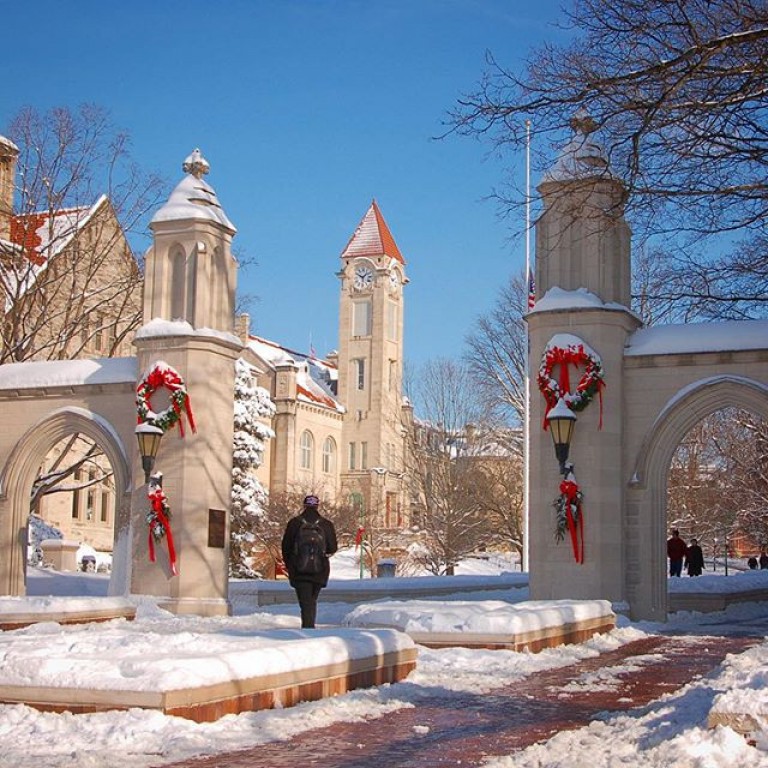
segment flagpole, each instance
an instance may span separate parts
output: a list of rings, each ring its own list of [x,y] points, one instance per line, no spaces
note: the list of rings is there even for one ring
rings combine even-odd
[[[530,373],[529,368],[530,346],[528,334],[528,327],[526,322],[525,374],[524,434],[524,487],[523,510],[523,558],[521,567],[523,571],[529,572],[529,539],[530,491]],[[530,257],[530,132],[531,124],[530,120],[526,120],[526,190],[525,213],[525,279],[526,283],[525,298],[525,313],[530,311],[531,268]]]

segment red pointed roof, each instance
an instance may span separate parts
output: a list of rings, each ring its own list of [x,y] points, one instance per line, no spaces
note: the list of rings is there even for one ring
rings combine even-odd
[[[389,256],[404,265],[405,261],[396,244],[375,200],[374,200],[341,254],[341,258]]]

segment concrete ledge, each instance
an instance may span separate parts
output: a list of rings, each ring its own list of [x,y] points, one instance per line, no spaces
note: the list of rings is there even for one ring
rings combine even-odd
[[[725,611],[730,605],[748,602],[761,602],[768,601],[768,589],[753,589],[744,591],[731,593],[687,592],[670,592],[668,598],[668,609],[671,613],[684,611],[707,613]]]
[[[498,649],[537,652],[545,648],[556,647],[560,645],[584,642],[594,635],[610,632],[615,628],[615,616],[607,616],[562,625],[533,630],[506,637],[497,634],[463,633],[429,633],[407,632],[415,642],[430,648],[455,647],[481,648],[493,650]]]
[[[122,601],[118,604],[105,598],[105,605],[101,607],[95,607],[85,608],[81,605],[76,605],[69,609],[65,607],[46,607],[36,611],[26,610],[9,610],[4,607],[0,616],[0,631],[14,630],[38,623],[45,622],[55,622],[61,624],[77,624],[95,622],[102,622],[120,618],[131,620],[135,619],[136,607],[126,601]]]
[[[65,688],[14,686],[0,686],[0,704],[24,704],[41,711],[79,714],[111,710],[126,710],[135,707],[154,710],[199,722],[215,721],[225,715],[294,705],[303,701],[312,701],[344,693],[356,689],[401,681],[416,667],[417,648],[409,648],[336,664],[312,667],[279,674],[268,674],[201,687],[166,691],[111,691],[83,688]]]
[[[321,594],[320,600],[324,602],[339,602],[358,603],[391,598],[394,584],[399,599],[408,600],[477,592],[489,593],[528,588],[527,574],[509,573],[491,578],[470,576],[431,577],[388,577],[356,581],[340,580],[331,580]],[[272,581],[258,580],[236,582],[230,585],[229,598],[234,606],[240,601],[259,606],[292,603],[296,601],[295,592],[288,582],[283,580]]]

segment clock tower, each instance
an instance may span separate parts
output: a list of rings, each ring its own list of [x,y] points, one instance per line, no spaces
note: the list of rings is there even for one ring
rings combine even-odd
[[[405,273],[405,261],[394,240],[377,204],[374,200],[341,254],[338,371],[338,397],[345,407],[340,455],[340,473],[342,493],[345,500],[362,501],[364,513],[370,525],[378,530],[398,529],[409,523],[404,478],[404,433],[402,385],[403,363],[403,287],[408,282]]]

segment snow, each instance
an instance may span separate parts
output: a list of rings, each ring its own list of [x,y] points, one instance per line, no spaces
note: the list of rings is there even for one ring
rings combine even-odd
[[[261,607],[236,599],[237,615],[226,617],[171,616],[148,599],[139,600],[135,622],[119,620],[85,626],[64,626],[50,621],[0,635],[0,682],[60,684],[74,681],[94,687],[126,686],[138,690],[158,685],[170,687],[251,672],[262,665],[287,668],[305,654],[331,662],[365,650],[366,643],[409,643],[396,629],[352,628],[372,620],[394,627],[410,624],[425,628],[450,623],[456,632],[487,625],[508,631],[511,621],[526,629],[563,611],[588,612],[607,608],[603,601],[565,601],[525,606],[528,589],[483,592],[504,568],[491,559],[460,563],[461,578],[475,580],[478,592],[430,601],[398,599],[397,590],[419,580],[443,584],[455,577],[424,577],[358,580],[359,566],[353,549],[334,556],[331,587],[336,583],[383,585],[387,600],[364,604],[334,603],[321,596],[316,631],[301,631],[296,602]],[[617,629],[581,644],[562,646],[537,653],[418,647],[417,669],[404,681],[283,709],[240,714],[201,724],[140,709],[82,715],[43,713],[22,705],[0,706],[0,766],[39,765],[54,768],[71,766],[141,768],[287,739],[303,731],[342,721],[364,721],[400,708],[416,706],[425,689],[482,693],[544,670],[572,664],[652,633],[669,632],[716,635],[724,625],[764,635],[768,604],[742,603],[721,614],[675,614],[667,624],[632,623],[619,614]],[[759,714],[768,708],[768,641],[744,653],[730,656],[712,676],[694,682],[644,707],[615,715],[608,713],[584,728],[559,734],[540,745],[488,762],[492,768],[569,766],[715,768],[768,765],[768,731],[759,732],[755,749],[730,728],[706,729],[706,718],[714,703],[719,711]],[[106,594],[108,577],[101,574],[64,574],[29,568],[29,598],[1,598],[0,611],[53,610],[73,601],[84,610],[97,601],[76,594]],[[669,579],[670,590],[719,592],[768,586],[768,571],[739,572],[742,563],[732,562],[726,579],[722,567],[701,577]],[[603,688],[624,669],[620,665],[583,685]],[[244,599],[250,582],[233,581],[230,592]],[[277,639],[291,638],[292,653],[282,651]],[[527,574],[506,572],[524,584]]]
[[[706,352],[764,349],[768,348],[768,321],[735,321],[663,325],[640,329],[630,336],[627,347],[624,352],[625,356],[630,356]]]
[[[62,361],[47,361],[4,364],[0,368],[0,390],[29,389],[75,386],[89,384],[135,383],[137,374],[136,358],[105,358]]]
[[[704,323],[670,324],[639,329],[629,336],[624,352],[624,356],[635,356],[753,350],[765,350],[768,346],[768,320],[746,320]],[[597,295],[582,287],[576,290],[566,290],[556,286],[549,289],[536,303],[529,314],[548,311],[584,309],[601,309],[629,311],[625,306],[615,303],[604,303]]]
[[[215,190],[202,179],[187,173],[172,192],[167,202],[159,208],[151,220],[150,225],[161,222],[191,219],[215,223],[224,227],[233,235],[236,231],[235,227],[227,217],[219,202]]]
[[[216,338],[242,347],[242,343],[236,335],[223,331],[204,327],[195,329],[187,320],[167,320],[160,318],[154,318],[137,329],[136,338],[142,338],[176,336],[200,336]]]

